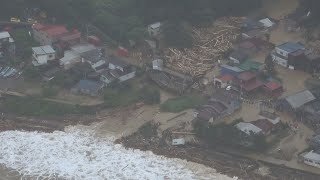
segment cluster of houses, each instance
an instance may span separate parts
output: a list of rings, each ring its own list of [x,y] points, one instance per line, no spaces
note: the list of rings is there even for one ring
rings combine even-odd
[[[267,136],[271,133],[279,129],[281,120],[279,116],[277,114],[266,111],[261,111],[258,116],[258,120],[250,122],[240,122],[234,125],[237,129],[241,132],[242,142],[238,142],[243,145],[248,146],[252,145],[252,143],[251,138],[256,135],[260,135]]]
[[[6,55],[12,56],[15,52],[15,44],[14,40],[11,36],[7,31],[2,31],[4,32],[0,32],[0,62],[4,62],[5,56]]]
[[[303,162],[306,164],[316,167],[320,168],[320,135],[315,135],[310,141],[310,145],[312,149],[311,151],[307,152],[301,154],[302,159],[303,157]]]
[[[258,78],[258,74],[262,67],[262,64],[254,61],[247,60],[242,63],[236,66],[222,65],[221,64],[220,75],[214,77],[214,83],[213,81],[215,87],[225,88],[231,86],[233,90],[240,92],[242,94],[246,94],[258,92],[258,93],[262,92],[267,95],[276,96],[280,95],[283,91],[282,84],[274,80],[261,80]]]
[[[53,79],[55,74],[60,72],[58,68],[65,70],[63,71],[72,70],[80,71],[85,75],[85,79],[81,80],[70,90],[75,93],[81,93],[93,96],[96,96],[102,88],[115,81],[122,82],[135,77],[135,68],[118,57],[113,55],[107,55],[104,47],[99,47],[99,39],[93,36],[88,37],[86,42],[81,39],[81,33],[76,29],[69,31],[64,25],[42,24],[39,23],[32,26],[34,40],[38,42],[41,46],[32,48],[32,64],[35,66],[48,66],[52,67],[44,75],[47,81]]]
[[[279,45],[275,47],[275,48],[271,53],[272,59],[273,57],[274,62],[286,68],[288,68],[294,70],[299,70],[308,72],[313,73],[315,72],[319,72],[320,68],[320,56],[318,55],[313,54],[311,50],[306,49],[304,45],[302,43],[296,42],[286,42],[284,43]]]

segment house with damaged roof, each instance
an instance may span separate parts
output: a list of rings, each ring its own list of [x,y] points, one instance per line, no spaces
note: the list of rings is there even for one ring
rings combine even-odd
[[[232,114],[236,111],[241,108],[241,103],[239,100],[221,95],[215,95],[214,97],[210,98],[210,99],[207,103],[196,108],[195,112],[195,116],[199,119],[204,121],[208,121],[212,123],[216,120],[220,119]]]
[[[114,80],[118,80],[119,82],[123,82],[133,78],[135,77],[136,70],[135,67],[134,67],[118,57],[114,56],[111,56],[109,61],[108,68],[109,69],[106,69],[101,73],[100,80],[106,84],[107,85],[114,81]]]
[[[34,36],[35,41],[36,41],[42,45],[52,45],[57,42],[60,41],[60,42],[65,44],[66,45],[70,45],[74,44],[79,43],[81,38],[81,34],[80,32],[76,30],[70,31],[63,25],[57,24],[45,24],[37,23],[32,26],[33,38]]]

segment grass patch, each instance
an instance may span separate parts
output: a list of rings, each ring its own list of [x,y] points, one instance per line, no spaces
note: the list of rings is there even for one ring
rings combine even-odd
[[[48,101],[31,97],[24,97],[26,98],[18,97],[13,97],[10,96],[6,97],[2,105],[3,105],[3,109],[7,112],[13,113],[18,115],[35,116],[61,116],[71,114],[94,114],[95,112],[94,107],[89,107],[76,105],[72,105],[55,102]]]
[[[124,84],[119,84],[114,87],[109,87],[104,90],[104,96],[105,106],[109,108],[112,107],[122,107],[130,105],[139,102],[143,102],[147,104],[158,104],[160,101],[160,93],[158,89],[148,85],[143,87],[138,87],[139,83],[122,83]]]
[[[191,95],[189,96],[183,96],[167,100],[167,101],[162,104],[161,105],[160,107],[162,111],[168,112],[172,112],[176,113],[187,109],[194,108],[194,107],[205,103],[206,101],[206,100],[203,96],[197,95]]]

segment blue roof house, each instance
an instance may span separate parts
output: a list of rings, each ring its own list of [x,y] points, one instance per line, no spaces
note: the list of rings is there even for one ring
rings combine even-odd
[[[288,42],[281,44],[277,46],[276,46],[275,50],[271,53],[271,55],[274,61],[278,64],[285,67],[288,67],[288,58],[290,53],[293,53],[299,50],[305,50],[305,46],[302,44],[298,42],[297,43],[293,42]]]
[[[83,94],[93,96],[97,96],[102,88],[104,87],[104,83],[90,80],[80,80],[71,90],[72,93],[79,94]]]

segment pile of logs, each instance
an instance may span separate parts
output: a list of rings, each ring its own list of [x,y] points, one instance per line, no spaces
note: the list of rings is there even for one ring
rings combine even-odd
[[[204,75],[208,70],[212,69],[217,61],[223,58],[225,52],[229,50],[232,46],[234,41],[239,37],[240,33],[240,28],[243,18],[235,17],[225,17],[217,20],[211,27],[205,28],[192,28],[192,35],[194,42],[193,48],[180,50],[171,48],[169,48],[164,51],[167,62],[167,67],[182,73],[190,75],[193,77],[200,77]]]

